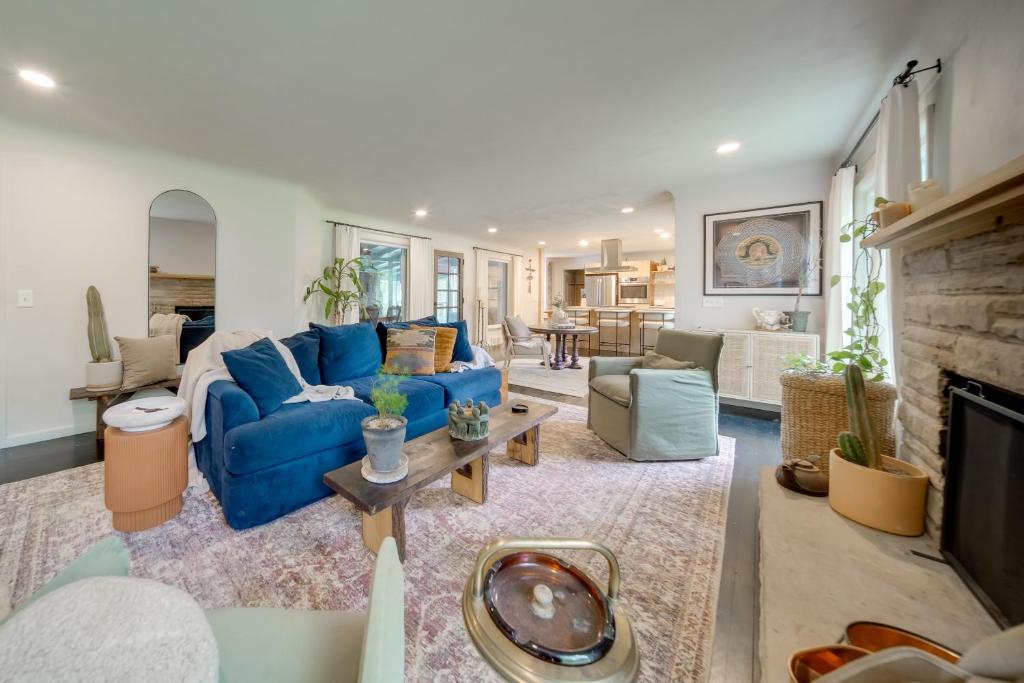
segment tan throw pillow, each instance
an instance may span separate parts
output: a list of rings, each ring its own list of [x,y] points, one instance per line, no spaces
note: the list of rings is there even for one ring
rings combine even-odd
[[[414,329],[402,329],[390,328],[387,334],[387,352],[383,372],[391,374],[434,375],[435,344],[436,328]]]
[[[454,328],[432,327],[415,325],[411,325],[411,329],[415,330],[428,329],[432,329],[436,331],[435,342],[435,348],[434,367],[435,373],[443,373],[448,372],[451,368],[451,364],[458,331]]]
[[[657,369],[670,370],[693,369],[698,368],[698,364],[690,361],[679,361],[669,357],[649,350],[642,359],[641,369]]]
[[[176,340],[174,335],[162,335],[153,337],[136,339],[119,337],[114,337],[120,348],[120,354],[123,365],[122,389],[132,389],[175,378],[177,376],[175,364],[176,356]]]

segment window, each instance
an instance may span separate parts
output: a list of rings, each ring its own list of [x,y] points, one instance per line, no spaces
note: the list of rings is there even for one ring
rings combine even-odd
[[[361,320],[370,320],[397,321],[403,319],[407,273],[407,247],[393,244],[383,244],[375,242],[364,241],[360,242],[360,256],[368,259],[374,268],[361,272],[359,276],[365,292],[364,299],[365,311],[361,316]]]
[[[488,265],[488,325],[497,325],[501,323],[507,314],[508,304],[508,293],[509,263],[502,261],[489,260]]]
[[[434,310],[439,322],[455,322],[462,319],[462,295],[463,259],[462,254],[435,250],[435,301]]]
[[[933,152],[934,146],[934,130],[935,104],[931,103],[921,108],[919,119],[920,154],[921,164],[921,180],[926,180],[932,178],[934,174]]]

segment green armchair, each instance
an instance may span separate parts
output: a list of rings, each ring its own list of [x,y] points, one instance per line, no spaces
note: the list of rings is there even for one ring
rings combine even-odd
[[[718,364],[723,344],[723,336],[715,333],[696,333],[665,329],[659,334],[655,352],[676,360],[696,362],[699,368],[682,370],[642,369],[642,358],[591,357],[589,367],[588,427],[611,446],[633,460],[677,460],[696,459],[718,454]]]

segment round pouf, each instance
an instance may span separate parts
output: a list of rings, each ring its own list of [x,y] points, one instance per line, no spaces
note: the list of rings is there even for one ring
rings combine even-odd
[[[147,431],[128,432],[112,427],[106,427],[104,473],[105,506],[113,512],[113,527],[120,531],[138,531],[154,527],[176,516],[182,507],[182,495],[188,482],[187,423],[184,416],[179,416],[168,425]]]

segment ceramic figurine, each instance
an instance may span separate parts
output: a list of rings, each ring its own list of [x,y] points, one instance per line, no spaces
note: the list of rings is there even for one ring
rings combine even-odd
[[[482,401],[475,406],[471,399],[466,399],[464,407],[454,401],[450,404],[448,409],[449,433],[452,438],[468,441],[473,441],[488,437],[489,431],[489,407]]]
[[[756,328],[762,330],[768,330],[775,331],[789,328],[789,318],[783,311],[771,310],[764,310],[754,307],[752,311],[756,321]]]

